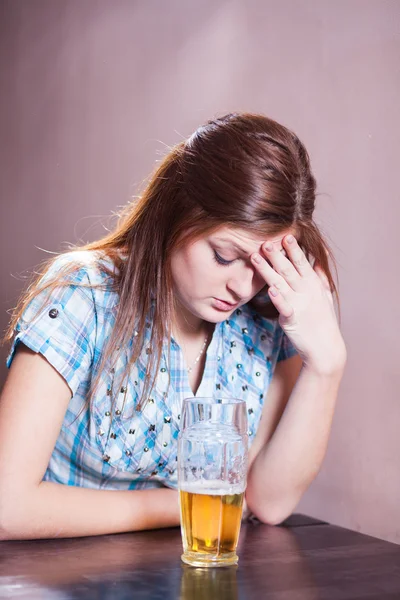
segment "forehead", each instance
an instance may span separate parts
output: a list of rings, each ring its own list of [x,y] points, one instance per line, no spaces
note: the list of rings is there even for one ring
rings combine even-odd
[[[271,242],[277,250],[282,248],[282,239],[292,230],[285,231],[279,234],[263,237],[259,234],[254,233],[242,228],[233,228],[226,226],[220,228],[211,235],[211,237],[214,241],[218,242],[227,247],[234,247],[246,253],[251,253],[259,250],[260,246],[267,241]]]

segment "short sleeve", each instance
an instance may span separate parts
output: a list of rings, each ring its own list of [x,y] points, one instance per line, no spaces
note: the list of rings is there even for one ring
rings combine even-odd
[[[39,293],[26,308],[16,327],[15,334],[7,361],[7,368],[11,365],[17,346],[21,342],[35,352],[41,354],[60,374],[64,378],[74,395],[80,384],[87,376],[93,359],[96,333],[96,312],[92,289],[88,285],[90,281],[86,267],[80,268],[69,276],[68,283],[51,291],[45,290]],[[56,260],[46,274],[46,280],[55,274],[61,265]]]
[[[299,353],[298,352],[286,334],[282,332],[281,342],[279,351],[277,359],[277,362],[287,359]]]

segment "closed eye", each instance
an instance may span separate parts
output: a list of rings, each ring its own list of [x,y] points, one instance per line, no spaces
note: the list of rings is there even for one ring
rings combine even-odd
[[[227,266],[234,262],[234,260],[227,260],[223,258],[214,250],[214,260],[219,264],[225,266]]]

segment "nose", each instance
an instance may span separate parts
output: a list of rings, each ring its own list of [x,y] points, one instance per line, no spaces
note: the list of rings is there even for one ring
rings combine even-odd
[[[234,295],[235,299],[239,301],[252,296],[254,284],[255,275],[254,271],[252,267],[246,265],[245,267],[232,274],[230,278],[227,283],[227,290]]]

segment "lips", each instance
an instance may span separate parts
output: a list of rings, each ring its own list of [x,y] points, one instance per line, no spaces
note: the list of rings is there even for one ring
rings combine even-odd
[[[231,303],[221,299],[215,298],[213,300],[214,307],[218,309],[219,310],[226,311],[230,311],[237,307],[239,303]]]

